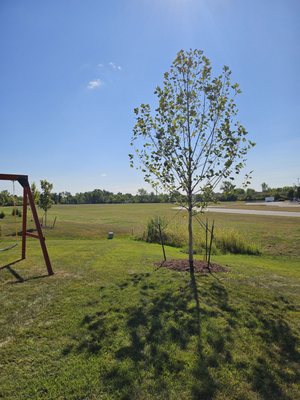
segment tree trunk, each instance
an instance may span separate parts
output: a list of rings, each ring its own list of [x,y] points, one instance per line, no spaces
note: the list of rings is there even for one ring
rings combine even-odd
[[[188,231],[189,249],[189,264],[190,272],[192,273],[194,272],[193,253],[193,233],[192,220],[193,214],[192,207],[193,206],[189,205],[188,214]]]
[[[187,105],[187,122],[188,144],[188,160],[187,164],[188,182],[188,192],[187,190],[188,198],[188,226],[189,248],[189,263],[190,273],[194,275],[193,244],[193,229],[192,225],[193,209],[192,183],[193,182],[192,175],[192,168],[193,152],[191,142],[190,116],[189,103],[190,90],[189,89],[189,75],[187,72],[186,83]]]

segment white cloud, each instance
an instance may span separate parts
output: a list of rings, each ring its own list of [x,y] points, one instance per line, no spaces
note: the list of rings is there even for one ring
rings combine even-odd
[[[108,175],[106,173],[102,173],[101,176],[102,177],[106,177]]]
[[[104,66],[101,62],[100,64],[99,62],[98,67],[100,67],[100,68]]]
[[[119,65],[118,65],[115,63],[111,61],[110,63],[109,61],[109,64],[113,70],[120,70],[118,71],[122,70],[122,67]]]
[[[99,88],[103,85],[103,82],[99,79],[95,79],[93,80],[92,80],[88,83],[87,88],[87,89],[92,90]]]

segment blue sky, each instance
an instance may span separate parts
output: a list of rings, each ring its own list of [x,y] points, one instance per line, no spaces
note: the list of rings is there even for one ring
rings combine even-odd
[[[163,75],[180,49],[198,48],[203,50],[217,73],[225,63],[233,70],[233,77],[240,85],[243,92],[239,99],[239,118],[257,145],[249,155],[246,171],[254,169],[252,187],[259,189],[262,182],[266,182],[271,186],[293,185],[300,176],[299,160],[300,68],[300,0],[117,0],[52,0],[45,1],[1,0],[0,5],[0,127],[0,172],[29,174],[31,180],[46,179],[54,183],[54,191],[67,190],[73,192],[91,190],[95,188],[134,193],[140,187],[147,187],[139,173],[129,167],[128,156],[130,149],[129,143],[134,122],[133,108],[144,102],[154,103],[153,89],[162,81]],[[0,188],[10,188],[8,184],[2,184]]]

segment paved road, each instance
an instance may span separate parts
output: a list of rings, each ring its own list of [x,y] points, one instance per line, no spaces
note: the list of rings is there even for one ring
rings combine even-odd
[[[261,205],[267,207],[269,206],[274,207],[274,206],[281,207],[291,207],[295,208],[295,207],[300,209],[300,203],[296,202],[288,201],[283,201],[265,202],[257,202],[253,201],[255,202],[248,202],[244,204],[248,205],[253,206]]]
[[[300,217],[300,212],[281,211],[255,210],[235,209],[224,208],[216,207],[209,207],[205,210],[208,212],[224,213],[237,214],[259,215],[268,216],[275,216],[294,217]]]

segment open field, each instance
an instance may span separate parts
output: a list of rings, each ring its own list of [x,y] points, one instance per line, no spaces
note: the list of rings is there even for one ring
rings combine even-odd
[[[0,338],[0,399],[171,399],[279,399],[288,400],[300,398],[300,226],[299,219],[239,215],[209,214],[210,219],[215,218],[217,225],[229,229],[234,228],[261,246],[263,251],[261,256],[215,255],[213,261],[228,266],[229,272],[211,276],[197,276],[197,294],[191,290],[188,274],[155,268],[153,264],[162,259],[160,246],[131,239],[142,231],[147,220],[154,215],[163,215],[179,224],[186,221],[184,212],[178,212],[169,205],[127,205],[56,206],[51,209],[49,220],[57,216],[56,228],[44,230],[55,274],[47,278],[37,241],[28,239],[28,259],[0,270],[1,325]],[[0,253],[1,266],[18,257],[20,249],[16,247],[9,252]],[[187,256],[178,249],[167,247],[168,258],[181,258]],[[6,216],[0,223],[5,233],[12,230],[11,217]],[[114,240],[106,240],[107,231],[115,231]],[[4,236],[4,241],[10,242],[12,237]]]
[[[45,236],[49,239],[89,239],[106,238],[107,232],[113,231],[117,237],[133,237],[142,233],[148,220],[155,215],[165,216],[168,223],[181,226],[187,222],[186,213],[175,209],[169,204],[127,204],[123,205],[61,205],[55,206],[50,210],[48,219],[51,226],[55,216],[57,219],[55,230],[45,230]],[[296,256],[300,258],[300,222],[298,218],[277,217],[215,213],[211,212],[200,217],[203,221],[207,217],[210,221],[215,220],[216,227],[227,230],[234,229],[259,246],[265,254],[274,255]],[[13,217],[9,216],[12,209],[0,207],[0,213],[3,209],[8,216],[0,221],[3,233],[2,239],[12,241],[12,236],[7,237],[5,233],[14,234]],[[195,220],[195,229],[196,235],[203,235],[203,230]],[[21,218],[19,218],[18,231],[21,231]]]

